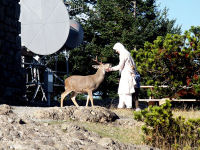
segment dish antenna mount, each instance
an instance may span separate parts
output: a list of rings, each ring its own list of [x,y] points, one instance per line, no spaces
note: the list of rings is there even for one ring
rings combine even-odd
[[[27,49],[36,54],[43,55],[49,55],[54,53],[58,51],[65,43],[68,37],[70,28],[69,17],[66,7],[62,1],[60,0],[20,0],[21,10],[20,20],[21,24],[21,33],[22,45],[26,47]]]
[[[53,78],[55,78],[63,83],[62,79],[56,75],[57,71],[53,71],[46,66],[46,62],[40,61],[46,58],[46,55],[51,55],[64,48],[70,50],[76,47],[82,43],[83,39],[83,30],[80,24],[77,22],[69,19],[69,14],[65,5],[62,0],[20,0],[21,10],[20,18],[21,26],[21,36],[22,46],[25,47],[25,51],[28,50],[27,54],[31,54],[32,56],[24,55],[22,64],[27,71],[26,76],[27,82],[26,80],[27,89],[33,86],[37,86],[31,101],[35,101],[34,100],[39,90],[41,89],[42,95],[42,99],[48,100],[48,105],[50,105],[50,93],[53,93],[53,88],[54,84]],[[41,82],[40,75],[44,70],[45,67],[45,76],[44,82]],[[65,51],[67,69],[68,71],[68,53],[69,52]],[[45,87],[46,91],[42,89]],[[28,59],[32,59],[27,62]]]

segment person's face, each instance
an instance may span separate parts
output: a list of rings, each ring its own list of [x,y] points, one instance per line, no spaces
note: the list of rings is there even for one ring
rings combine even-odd
[[[120,54],[120,51],[119,50],[115,50],[116,52],[116,53]]]

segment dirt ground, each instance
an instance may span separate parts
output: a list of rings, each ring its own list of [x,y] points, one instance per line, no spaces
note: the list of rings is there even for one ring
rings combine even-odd
[[[125,116],[119,116],[114,112],[107,109],[103,107],[95,106],[97,107],[84,107],[82,106],[78,108],[74,106],[67,106],[62,108],[58,107],[26,107],[18,106],[0,105],[0,148],[5,150],[10,149],[15,150],[40,150],[38,149],[47,150],[86,150],[109,149],[120,150],[124,149],[135,150],[146,150],[155,149],[148,146],[142,145],[125,144],[107,137],[102,137],[96,133],[87,130],[83,127],[79,125],[84,122],[93,123],[97,122],[103,124],[107,123],[108,124],[114,123],[120,127],[137,125],[136,121],[130,118],[126,118]],[[69,120],[66,122],[63,120]]]

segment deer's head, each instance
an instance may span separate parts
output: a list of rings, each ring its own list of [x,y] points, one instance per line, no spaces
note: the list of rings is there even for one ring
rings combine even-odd
[[[105,74],[105,70],[106,70],[111,67],[113,66],[109,63],[105,63],[105,64],[101,62],[100,63],[97,59],[97,55],[95,60],[94,58],[93,61],[94,61],[100,65],[92,65],[93,68],[102,70]]]

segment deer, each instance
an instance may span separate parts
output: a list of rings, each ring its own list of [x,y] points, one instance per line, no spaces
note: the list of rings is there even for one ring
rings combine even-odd
[[[75,99],[78,94],[83,93],[88,93],[86,105],[87,107],[90,99],[90,101],[93,108],[94,105],[93,100],[93,91],[97,89],[104,79],[106,71],[109,68],[113,66],[109,63],[103,64],[103,63],[98,61],[97,58],[92,60],[99,64],[97,65],[92,65],[93,68],[97,69],[96,73],[92,75],[83,76],[79,75],[73,75],[65,79],[65,90],[61,95],[61,102],[60,106],[63,107],[63,103],[64,99],[67,95],[71,93],[71,97],[70,97],[75,106],[79,107],[79,106]]]

